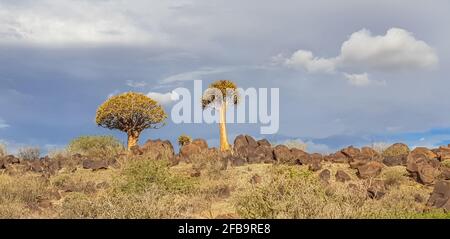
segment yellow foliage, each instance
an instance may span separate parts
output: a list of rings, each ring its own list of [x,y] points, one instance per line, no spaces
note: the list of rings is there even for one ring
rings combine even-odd
[[[163,108],[154,100],[141,93],[128,92],[126,93],[111,97],[98,108],[96,116],[96,122],[99,126],[111,129],[117,129],[126,132],[130,134],[135,132],[139,133],[148,128],[158,128],[164,125],[164,121],[167,117],[167,116]]]

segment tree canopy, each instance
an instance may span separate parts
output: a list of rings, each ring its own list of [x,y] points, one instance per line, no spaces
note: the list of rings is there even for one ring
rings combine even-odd
[[[130,143],[130,139],[137,141],[140,133],[145,129],[150,128],[154,128],[154,129],[162,127],[167,116],[163,108],[156,101],[141,93],[127,92],[110,98],[106,101],[97,109],[96,118],[96,122],[99,126],[110,129],[117,129],[127,133],[129,137],[129,147],[137,142]]]

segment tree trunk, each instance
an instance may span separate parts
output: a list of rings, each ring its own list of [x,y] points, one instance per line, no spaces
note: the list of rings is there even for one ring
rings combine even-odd
[[[127,145],[128,150],[131,150],[132,147],[137,145],[139,138],[140,133],[135,131],[133,131],[128,133],[128,140]]]
[[[222,151],[222,152],[230,150],[230,146],[228,142],[227,136],[226,123],[226,104],[223,104],[220,108],[219,112],[220,114],[220,119],[219,123],[220,131],[220,151]]]

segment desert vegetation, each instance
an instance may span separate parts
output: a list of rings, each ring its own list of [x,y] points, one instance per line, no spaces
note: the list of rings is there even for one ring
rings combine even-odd
[[[175,153],[170,141],[150,140],[130,152],[116,139],[110,136],[83,136],[75,139],[68,144],[64,154],[56,154],[38,159],[27,159],[5,154],[0,157],[0,218],[448,218],[448,191],[450,186],[447,182],[449,169],[447,155],[448,147],[431,150],[421,148],[406,152],[402,144],[393,145],[390,151],[380,154],[368,147],[360,148],[349,147],[329,155],[310,154],[297,148],[290,148],[284,145],[271,146],[267,140],[256,140],[249,136],[240,135],[234,141],[232,154],[208,147],[205,140],[195,139],[183,144],[179,153]],[[428,170],[414,170],[413,163],[426,165],[439,161],[438,173]],[[433,176],[433,180],[426,178]]]

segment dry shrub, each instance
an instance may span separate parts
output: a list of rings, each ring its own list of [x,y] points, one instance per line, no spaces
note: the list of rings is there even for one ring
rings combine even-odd
[[[7,154],[7,149],[5,144],[0,143],[0,157],[6,156]]]
[[[304,142],[298,139],[296,140],[286,140],[285,142],[281,143],[289,148],[295,148],[299,149],[303,151],[306,151],[307,149],[307,144]]]
[[[410,218],[422,212],[424,208],[423,203],[418,203],[415,199],[417,194],[421,194],[426,198],[428,191],[424,189],[419,189],[412,187],[401,187],[397,190],[388,191],[385,196],[378,200],[368,198],[367,194],[368,182],[362,180],[352,181],[353,187],[349,187],[347,183],[332,182],[328,185],[320,183],[316,175],[313,175],[304,169],[286,166],[283,167],[275,166],[274,170],[267,173],[266,177],[270,177],[270,180],[264,181],[260,184],[245,190],[235,196],[234,200],[237,213],[242,217],[247,218]]]
[[[46,180],[44,178],[29,175],[17,176],[11,176],[0,174],[0,218],[27,218],[31,216],[30,212],[30,208],[36,206],[40,200],[48,197],[51,195],[52,189]]]
[[[25,148],[20,148],[18,152],[18,157],[23,160],[38,160],[40,157],[40,149],[37,147],[23,147]]]
[[[33,204],[37,203],[40,198],[48,196],[52,192],[47,181],[41,177],[31,176],[27,175],[21,176],[16,176],[0,175],[0,204],[7,202],[15,202],[27,204]]]
[[[70,152],[66,149],[51,149],[53,150],[49,150],[47,154],[50,158],[54,159],[55,157],[56,159],[63,158],[69,158],[71,156]]]
[[[377,153],[382,154],[390,145],[390,144],[383,142],[374,142],[376,143],[372,143],[369,147],[370,147],[376,151]]]
[[[408,172],[407,172],[405,167],[403,166],[395,166],[393,167],[386,167],[382,172],[380,176],[384,181],[387,187],[397,187],[404,183],[408,180]]]
[[[95,197],[90,197],[81,193],[73,193],[64,199],[60,212],[60,217],[65,218],[116,218],[120,219],[137,218],[189,218],[195,211],[195,209],[201,209],[203,201],[183,194],[171,194],[155,185],[149,187],[147,192],[136,194],[131,194],[120,192],[106,194]]]
[[[192,169],[200,171],[211,179],[220,179],[223,175],[223,163],[220,159],[217,152],[204,151],[200,154],[191,155],[190,160],[192,164]]]

